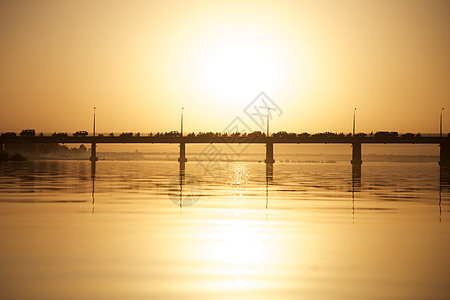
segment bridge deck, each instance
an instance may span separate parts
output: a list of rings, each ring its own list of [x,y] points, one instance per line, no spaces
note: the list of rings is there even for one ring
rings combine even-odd
[[[42,143],[60,143],[64,144],[103,143],[109,144],[122,143],[218,143],[257,143],[261,144],[268,143],[277,143],[282,144],[303,143],[312,144],[316,143],[325,144],[350,144],[354,143],[375,144],[433,144],[450,143],[450,137],[392,137],[388,138],[378,137],[342,137],[338,136],[334,137],[245,137],[206,137],[202,136],[198,137],[152,137],[148,136],[138,137],[112,137],[108,136],[100,137],[94,137],[90,136],[84,137],[66,137],[36,136],[34,137],[0,137],[0,144]]]

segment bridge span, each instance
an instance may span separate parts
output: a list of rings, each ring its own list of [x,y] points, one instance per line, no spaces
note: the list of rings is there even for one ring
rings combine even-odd
[[[270,136],[272,137],[250,135],[244,136],[217,136],[108,136],[86,136],[82,137],[68,136],[33,136],[29,137],[9,136],[0,136],[0,151],[5,144],[24,144],[49,143],[72,144],[91,144],[91,161],[94,162],[98,160],[96,153],[96,144],[100,143],[107,144],[128,144],[132,143],[161,144],[180,144],[180,155],[178,160],[183,166],[187,161],[185,148],[186,144],[266,144],[266,156],[265,163],[272,164],[275,162],[273,158],[273,144],[350,144],[352,147],[352,158],[351,162],[354,167],[360,167],[362,163],[361,154],[362,156],[361,144],[435,144],[440,146],[440,160],[439,164],[446,167],[450,167],[450,137],[420,137],[416,136],[408,137],[375,137],[371,136],[367,137],[353,136],[311,136],[307,137],[293,136]]]

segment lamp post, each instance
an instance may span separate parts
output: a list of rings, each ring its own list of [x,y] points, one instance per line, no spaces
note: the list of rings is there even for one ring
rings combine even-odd
[[[443,117],[443,112],[444,108],[441,108],[440,115],[440,137],[442,137],[442,133]]]
[[[93,122],[93,135],[95,138],[95,117],[96,107],[94,107],[94,111]]]
[[[96,151],[95,134],[95,117],[96,107],[94,107],[93,130],[93,137],[91,147],[91,155],[90,159],[91,163],[91,173],[93,177],[95,174],[95,164],[98,159],[96,155]]]
[[[268,138],[269,136],[269,122],[270,112],[270,108],[268,108],[267,119],[267,132],[266,134]]]
[[[355,135],[355,119],[356,115],[355,117],[356,113],[356,108],[354,108],[353,119],[353,131],[352,132],[354,137]]]
[[[180,132],[181,136],[182,138],[183,136],[183,122],[184,112],[184,108],[183,106],[181,113],[181,134]]]

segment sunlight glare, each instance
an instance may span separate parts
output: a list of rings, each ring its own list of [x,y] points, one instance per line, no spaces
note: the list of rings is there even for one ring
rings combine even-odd
[[[228,225],[218,234],[216,232],[215,237],[218,239],[210,253],[213,259],[220,262],[237,266],[252,265],[259,265],[266,262],[268,253],[261,242],[261,238],[264,237],[263,233],[255,231],[255,229],[247,222],[239,220],[230,220]]]
[[[215,97],[221,97],[226,98],[232,102],[248,95],[255,95],[261,91],[274,90],[279,89],[285,75],[283,60],[280,52],[267,41],[263,41],[249,36],[230,36],[217,40],[206,46],[200,59],[198,74],[199,83],[202,88],[206,89],[209,94]]]

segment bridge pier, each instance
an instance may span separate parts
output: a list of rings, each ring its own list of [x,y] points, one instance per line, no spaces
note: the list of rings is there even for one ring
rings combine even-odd
[[[92,143],[91,146],[91,155],[90,160],[92,163],[96,163],[94,162],[98,161],[98,157],[96,155],[96,143]]]
[[[266,145],[266,156],[265,163],[268,164],[272,164],[276,161],[273,158],[273,142],[267,142]]]
[[[184,170],[185,168],[185,164],[187,161],[185,147],[185,143],[183,142],[184,143],[180,143],[180,154],[178,160],[180,164],[180,170]]]
[[[361,154],[361,143],[352,143],[352,158],[351,162],[352,166],[352,175],[353,179],[360,180],[361,176],[361,167],[362,163]]]
[[[362,162],[361,155],[361,143],[352,143],[352,157],[351,164],[354,166],[361,166]]]
[[[450,143],[440,143],[440,160],[439,165],[442,167],[446,167],[446,168],[450,167]]]

